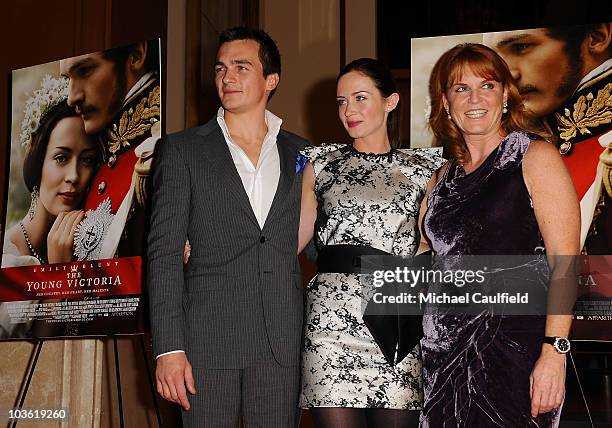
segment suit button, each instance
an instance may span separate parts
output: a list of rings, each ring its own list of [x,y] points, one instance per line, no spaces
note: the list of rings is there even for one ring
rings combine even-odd
[[[261,236],[260,239],[260,243],[262,243],[262,244],[266,242],[266,240],[265,236]]]
[[[98,193],[99,195],[103,194],[106,189],[106,184],[104,181],[100,183],[98,187]]]

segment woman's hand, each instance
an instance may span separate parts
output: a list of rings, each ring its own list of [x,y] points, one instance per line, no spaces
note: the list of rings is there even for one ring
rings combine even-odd
[[[185,243],[184,251],[183,256],[183,265],[187,265],[188,264],[191,252],[191,247],[188,239]]]
[[[566,364],[566,355],[558,353],[551,345],[544,344],[542,348],[542,352],[533,369],[530,378],[531,417],[536,417],[540,414],[547,413],[561,406],[563,400],[565,388]]]
[[[73,249],[75,230],[84,217],[84,212],[81,210],[66,212],[62,212],[58,215],[49,232],[47,238],[47,255],[49,263],[63,263],[72,261],[73,257]]]

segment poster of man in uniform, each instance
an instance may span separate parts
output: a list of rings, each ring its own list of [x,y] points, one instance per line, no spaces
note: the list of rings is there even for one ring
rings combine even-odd
[[[8,187],[5,191],[5,210],[2,227],[3,244],[0,274],[0,339],[86,335],[131,334],[145,331],[146,304],[143,299],[146,210],[148,199],[148,180],[155,147],[161,132],[160,42],[155,39],[12,71],[10,155],[5,166],[9,172]]]
[[[580,269],[580,296],[576,305],[572,338],[591,340],[612,340],[612,239],[612,22],[595,24],[413,39],[411,45],[411,147],[425,147],[437,144],[427,125],[430,107],[428,95],[428,84],[431,71],[436,61],[446,51],[459,43],[482,43],[496,51],[506,62],[522,96],[526,109],[550,130],[552,143],[556,145],[570,174],[580,202],[581,214],[581,245],[583,257]]]

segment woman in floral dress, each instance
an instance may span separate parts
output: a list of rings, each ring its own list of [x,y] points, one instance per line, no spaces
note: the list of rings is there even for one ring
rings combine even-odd
[[[303,173],[302,213],[300,227],[300,251],[313,237],[318,251],[319,274],[308,285],[300,406],[311,410],[317,427],[387,427],[408,427],[416,425],[422,402],[421,362],[418,344],[400,361],[390,364],[362,319],[362,286],[358,272],[350,269],[351,261],[360,255],[381,254],[411,256],[426,248],[424,243],[420,249],[419,212],[428,181],[432,174],[443,162],[438,149],[399,149],[399,95],[389,70],[376,60],[363,58],[348,64],[341,72],[337,81],[337,100],[340,120],[353,140],[352,144],[326,144],[305,149],[304,154],[309,160]]]

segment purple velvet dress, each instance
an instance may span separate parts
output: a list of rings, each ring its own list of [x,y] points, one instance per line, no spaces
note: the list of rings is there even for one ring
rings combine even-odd
[[[423,322],[424,336],[421,342],[423,362],[424,390],[424,403],[420,426],[434,428],[455,427],[549,427],[558,425],[559,410],[532,419],[530,412],[530,373],[540,354],[545,324],[545,316],[494,316],[486,311],[477,315],[430,313],[426,310]],[[451,163],[442,178],[430,194],[424,224],[424,229],[437,255],[524,255],[537,254],[543,252],[543,243],[522,173],[521,162],[532,139],[539,139],[536,135],[523,132],[513,132],[507,136],[478,169],[468,175],[458,163]]]

